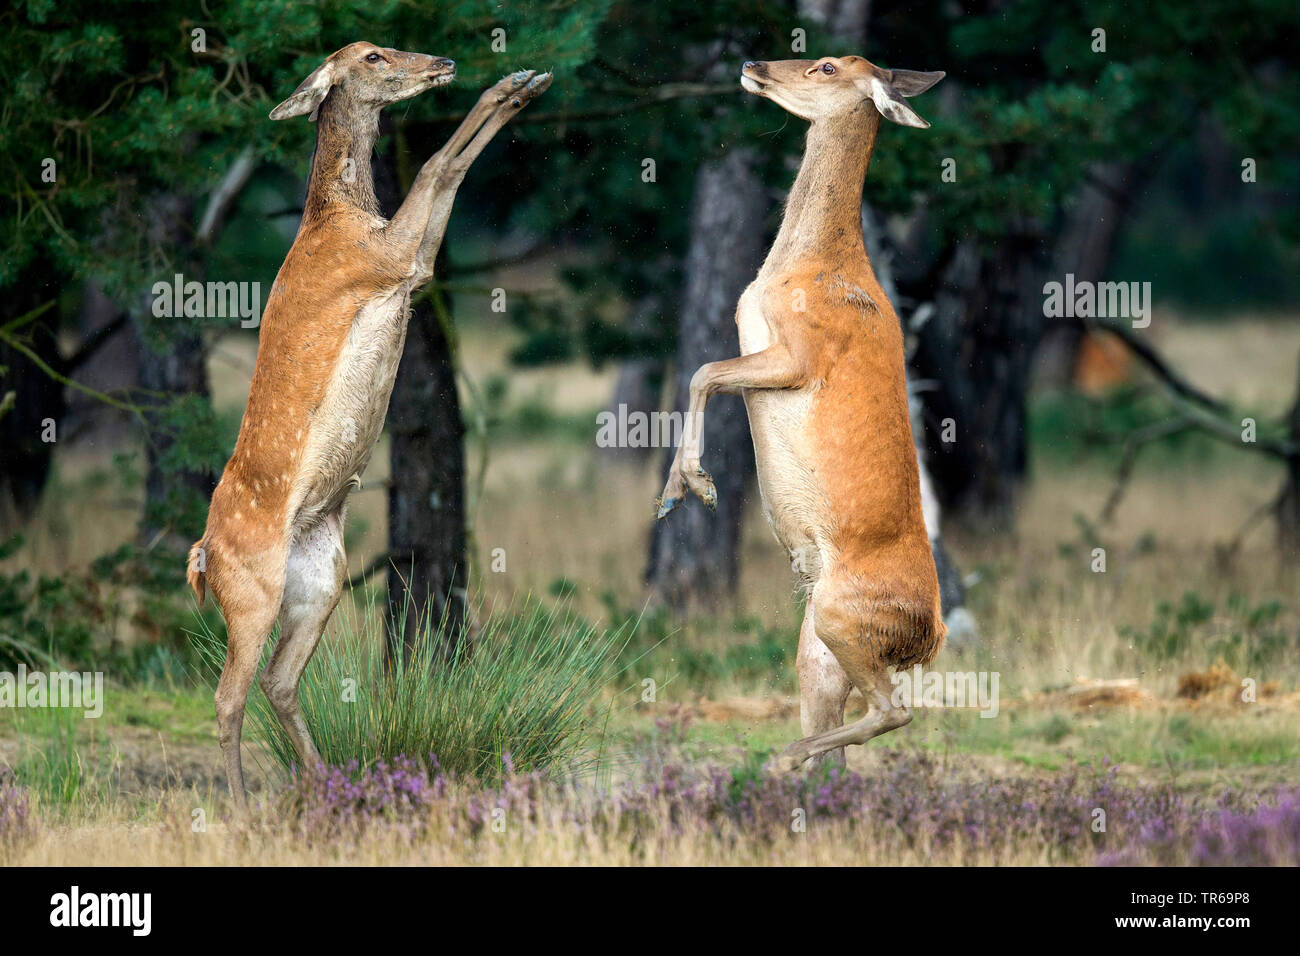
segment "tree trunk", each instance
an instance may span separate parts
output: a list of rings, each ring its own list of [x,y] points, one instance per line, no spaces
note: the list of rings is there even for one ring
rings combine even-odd
[[[689,404],[689,379],[701,365],[740,354],[734,317],[737,300],[760,267],[766,238],[764,227],[766,201],[762,185],[755,172],[752,151],[732,148],[724,159],[705,163],[698,172],[692,206],[690,240],[675,359],[674,409],[684,414]],[[705,417],[702,461],[713,475],[718,493],[717,513],[711,513],[695,499],[653,528],[646,578],[652,597],[682,614],[693,604],[716,608],[720,597],[735,595],[739,570],[738,550],[747,483],[755,465],[744,402],[737,396],[720,396],[710,401]],[[670,464],[673,449],[665,456]]]
[[[134,326],[138,342],[139,386],[147,392],[157,393],[157,397],[147,397],[140,402],[148,407],[145,416],[151,436],[147,451],[147,472],[145,484],[145,502],[140,529],[141,541],[148,543],[161,533],[167,534],[172,546],[179,550],[187,549],[203,526],[178,527],[169,519],[188,515],[201,522],[201,512],[215,489],[215,476],[209,471],[167,472],[161,463],[175,443],[162,420],[162,410],[179,396],[192,395],[209,398],[209,390],[203,341],[200,335],[191,332],[175,333],[163,340],[152,337],[137,317]]]
[[[1144,185],[1156,161],[1153,157],[1137,163],[1098,163],[1090,167],[1086,181],[1068,212],[1055,252],[1054,277],[1061,281],[1067,272],[1075,275],[1077,281],[1098,282],[1104,280],[1112,260],[1122,222],[1127,214],[1133,197]],[[1050,325],[1045,331],[1037,364],[1037,378],[1045,384],[1060,387],[1073,385],[1079,348],[1084,336],[1083,327],[1076,323]]]
[[[927,459],[939,501],[951,517],[985,533],[1006,533],[1012,530],[1016,493],[1027,469],[1026,402],[1031,368],[1043,325],[1041,293],[1045,244],[1035,236],[1024,233],[1001,238],[987,252],[977,248],[974,241],[958,242],[942,274],[934,300],[934,313],[919,331],[914,363],[918,376],[934,383],[924,396]]]
[[[65,388],[24,355],[0,341],[0,446],[3,450],[3,466],[0,470],[0,544],[29,519],[48,480],[54,444],[43,440],[44,420],[52,419],[60,429],[66,409]],[[25,270],[23,278],[12,286],[10,296],[0,308],[0,323],[20,317],[58,294],[54,278],[39,267]],[[29,348],[53,369],[62,370],[63,360],[57,344],[58,305],[15,334],[25,336]]]
[[[388,635],[389,651],[396,651],[399,642],[411,651],[422,637],[421,622],[428,621],[432,635],[445,620],[440,651],[451,654],[467,621],[467,570],[463,427],[452,345],[433,305],[433,296],[441,296],[441,314],[451,315],[451,298],[436,290],[414,306],[390,404],[386,429],[390,437],[390,483],[388,493],[388,595],[392,617]],[[404,192],[397,179],[396,139],[374,164],[377,197],[387,216],[399,206]],[[444,274],[446,244],[439,251],[434,275]]]
[[[1293,455],[1286,463],[1287,470],[1282,490],[1277,502],[1276,510],[1278,545],[1283,557],[1293,561],[1300,556],[1300,456]],[[1296,396],[1289,415],[1289,440],[1293,447],[1300,447],[1300,376],[1297,377]]]
[[[442,652],[451,654],[466,622],[467,588],[463,427],[451,346],[429,300],[414,307],[389,409],[391,479],[388,498],[389,550],[388,592],[396,623],[405,614],[404,644],[409,651],[421,637],[420,623],[428,618],[432,634],[443,620]],[[395,649],[399,636],[395,626],[390,633],[390,648]]]
[[[638,356],[621,362],[613,394],[611,411],[618,416],[620,406],[626,406],[627,414],[640,413],[648,416],[659,411],[661,406],[666,363],[662,356]],[[627,320],[627,333],[635,339],[644,340],[653,332],[655,315],[663,306],[658,295],[646,295],[635,303]],[[644,464],[655,451],[648,444],[635,447],[623,447],[616,444],[597,448],[598,462],[626,462]]]

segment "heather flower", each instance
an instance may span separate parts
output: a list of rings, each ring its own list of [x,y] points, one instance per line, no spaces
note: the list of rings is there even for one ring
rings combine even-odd
[[[285,804],[295,827],[310,841],[355,838],[370,827],[389,827],[411,837],[439,826],[459,837],[476,840],[503,818],[513,833],[565,827],[624,842],[635,850],[669,850],[682,840],[706,837],[763,844],[790,837],[793,811],[802,810],[808,835],[827,825],[870,828],[872,834],[939,860],[1011,860],[1031,846],[1048,862],[1108,865],[1165,865],[1187,861],[1206,865],[1300,863],[1300,790],[1281,794],[1274,803],[1247,808],[1245,795],[1227,792],[1214,810],[1198,809],[1169,787],[1121,783],[1113,766],[1085,778],[1071,773],[1048,778],[954,778],[934,757],[888,750],[883,767],[866,776],[833,767],[798,775],[772,775],[752,760],[732,768],[696,763],[655,749],[628,778],[608,789],[561,780],[542,772],[508,773],[497,783],[452,779],[436,767],[402,757],[364,770],[353,764],[294,779]],[[1105,830],[1093,831],[1094,814],[1105,811]]]
[[[1199,865],[1218,866],[1300,866],[1300,787],[1281,796],[1275,806],[1260,806],[1248,811],[1219,810],[1200,821],[1195,830],[1191,855],[1192,862]]]

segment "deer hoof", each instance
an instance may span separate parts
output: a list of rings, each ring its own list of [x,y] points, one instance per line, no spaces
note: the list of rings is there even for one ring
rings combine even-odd
[[[662,519],[670,513],[681,503],[682,498],[673,496],[675,497],[661,497],[656,500],[656,520]]]
[[[772,775],[782,775],[796,772],[809,757],[805,754],[796,750],[797,743],[792,745],[765,765],[765,770]]]
[[[528,83],[528,92],[534,96],[539,95],[551,86],[553,76],[550,72],[535,75]]]
[[[692,491],[701,501],[707,507],[711,510],[716,510],[717,502],[717,490],[711,477],[701,466],[697,465],[692,469],[684,471],[686,482]]]
[[[504,77],[487,92],[495,92],[495,103],[504,104],[512,95],[526,86],[536,75],[535,71],[529,70],[521,70]]]

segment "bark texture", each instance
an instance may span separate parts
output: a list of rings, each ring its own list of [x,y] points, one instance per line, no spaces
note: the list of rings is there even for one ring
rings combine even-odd
[[[702,364],[736,356],[740,350],[734,318],[737,299],[760,268],[766,241],[764,225],[767,201],[749,149],[730,149],[725,158],[704,164],[698,172],[691,210],[691,238],[687,258],[675,360],[674,409],[683,414],[689,403],[689,381]],[[683,614],[692,604],[712,609],[737,591],[740,533],[747,488],[755,465],[744,400],[732,395],[712,399],[705,414],[703,463],[713,476],[718,490],[718,511],[710,512],[694,499],[667,520],[653,526],[647,580],[652,598]],[[673,449],[667,449],[663,471],[666,476]]]

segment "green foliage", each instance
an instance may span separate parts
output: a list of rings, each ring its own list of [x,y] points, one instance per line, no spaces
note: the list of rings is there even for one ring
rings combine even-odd
[[[1161,660],[1169,660],[1192,652],[1207,662],[1221,659],[1229,666],[1239,670],[1266,666],[1285,659],[1300,647],[1300,635],[1287,632],[1278,619],[1284,606],[1274,599],[1255,606],[1237,594],[1229,597],[1222,612],[1213,603],[1192,592],[1187,592],[1176,602],[1162,600],[1156,604],[1152,622],[1146,629],[1122,627],[1120,632],[1133,642],[1135,648],[1143,654]]]
[[[94,623],[100,610],[92,598],[92,587],[72,576],[56,577],[40,576],[34,579],[29,572],[23,570],[13,574],[0,573],[0,670],[11,670],[20,662],[32,667],[42,666],[57,662],[74,666],[92,660],[94,646]],[[9,556],[22,546],[22,537],[16,536],[0,546],[0,558]]]
[[[1058,744],[1073,732],[1074,724],[1067,716],[1058,713],[1050,716],[1040,726],[1039,731],[1043,739],[1049,744]]]
[[[724,683],[737,683],[748,686],[769,687],[773,685],[792,684],[792,666],[797,637],[779,630],[764,627],[756,620],[736,621],[736,630],[742,634],[753,634],[752,640],[730,644],[721,651],[714,651],[684,647],[675,650],[673,655],[678,665],[680,675],[691,688],[715,686]]]
[[[608,592],[601,597],[608,615],[612,620],[635,620],[629,636],[628,650],[646,662],[644,667],[669,675],[669,681],[683,680],[693,691],[707,693],[722,687],[740,687],[767,690],[777,687],[791,691],[794,683],[793,661],[799,635],[782,628],[765,626],[759,618],[738,617],[715,621],[700,617],[693,622],[697,628],[718,633],[722,647],[699,646],[685,642],[669,608],[659,607],[636,616],[620,606],[615,596]]]
[[[142,549],[135,545],[126,545],[95,560],[87,571],[67,573],[61,576],[33,575],[28,571],[0,572],[0,670],[13,670],[20,661],[30,667],[106,672],[119,681],[130,683],[177,680],[185,675],[187,646],[182,642],[181,610],[159,585],[159,577],[172,571],[159,565],[171,557]],[[114,636],[129,617],[132,624],[154,638],[125,647]],[[0,560],[19,549],[23,540],[16,536],[0,546]],[[134,607],[127,599],[128,591],[140,598]]]
[[[621,631],[601,632],[559,608],[549,610],[533,602],[516,612],[492,614],[471,643],[461,642],[449,661],[439,654],[440,629],[425,619],[415,651],[400,653],[389,667],[381,650],[382,637],[344,610],[341,633],[317,652],[300,685],[301,706],[315,742],[326,763],[345,765],[354,760],[362,767],[402,755],[427,762],[434,757],[446,772],[490,778],[499,774],[507,757],[514,770],[574,769],[592,756],[607,717],[608,704],[601,701],[605,688],[619,673],[618,659],[625,642]],[[250,722],[279,765],[288,771],[299,760],[260,689],[250,697]],[[192,636],[213,680],[225,655],[224,641],[205,627]]]
[[[1291,236],[1300,234],[1289,222],[1288,213],[1274,187],[1278,176],[1300,175],[1300,169],[1289,169],[1286,161],[1265,160],[1257,172],[1259,184],[1239,185],[1242,156],[1205,155],[1192,144],[1183,144],[1159,167],[1141,204],[1119,239],[1113,275],[1146,276],[1161,298],[1194,315],[1229,314],[1249,308],[1269,309],[1300,302],[1300,251]]]
[[[1075,467],[1082,463],[1115,464],[1123,453],[1126,439],[1136,431],[1169,420],[1168,403],[1150,388],[1124,386],[1096,397],[1073,391],[1042,392],[1031,399],[1028,414],[1031,446],[1047,460]],[[1212,437],[1194,429],[1184,429],[1144,443],[1142,454],[1159,460],[1164,467],[1203,465],[1219,460],[1237,462],[1236,453]],[[1269,416],[1243,408],[1224,416],[1231,421],[1251,416],[1261,424],[1260,437],[1266,439],[1285,439],[1281,426]]]
[[[93,739],[96,735],[95,721],[84,720],[80,712],[64,708],[41,708],[15,712],[14,726],[21,736],[22,751],[14,766],[14,776],[18,783],[35,791],[45,804],[68,806],[84,800],[94,785],[94,763],[83,756],[80,737],[84,725],[90,725],[86,732]]]

